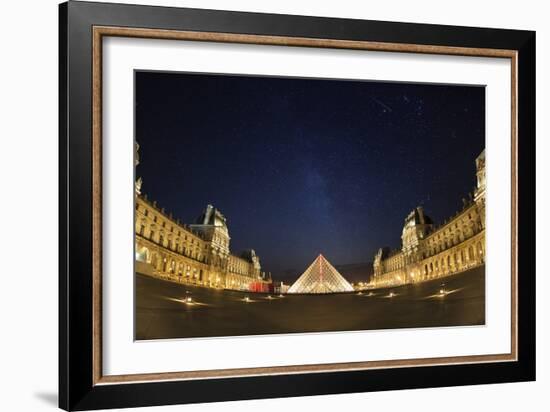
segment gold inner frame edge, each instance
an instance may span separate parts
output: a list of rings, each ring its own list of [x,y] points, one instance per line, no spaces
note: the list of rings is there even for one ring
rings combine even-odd
[[[93,331],[93,385],[156,381],[208,379],[268,375],[329,372],[391,368],[516,361],[518,344],[517,333],[517,194],[518,190],[517,167],[517,75],[517,51],[513,50],[378,42],[243,34],[212,32],[184,31],[107,26],[93,26],[92,61],[92,181],[93,200],[92,209],[92,221]],[[102,331],[101,327],[102,313],[102,232],[102,63],[102,41],[104,36],[195,41],[324,48],[410,53],[502,58],[509,58],[511,62],[511,153],[512,205],[511,227],[512,231],[511,254],[511,354],[498,354],[391,360],[320,364],[226,369],[117,375],[102,375]]]

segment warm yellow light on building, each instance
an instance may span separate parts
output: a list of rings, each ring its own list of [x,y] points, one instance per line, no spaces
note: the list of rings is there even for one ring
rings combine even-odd
[[[436,226],[426,214],[421,206],[416,207],[406,218],[401,237],[402,244],[400,249],[392,251],[387,248],[380,248],[375,256],[373,265],[374,273],[371,286],[376,287],[398,286],[403,284],[421,282],[450,275],[485,264],[484,252],[485,244],[485,158],[484,150],[476,160],[476,167],[478,179],[478,184],[469,201],[465,201],[462,209],[441,225]]]

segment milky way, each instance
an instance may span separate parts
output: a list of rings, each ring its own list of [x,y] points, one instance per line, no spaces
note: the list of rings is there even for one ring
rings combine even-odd
[[[321,252],[334,264],[369,262],[379,246],[398,247],[404,218],[415,206],[422,204],[429,215],[438,222],[455,212],[475,185],[474,159],[485,146],[485,91],[483,87],[387,83],[377,82],[249,77],[171,73],[136,72],[136,137],[141,147],[137,175],[143,177],[143,192],[185,222],[193,222],[208,202],[218,207],[228,218],[232,251],[254,247],[262,260],[262,267],[278,276],[304,268]]]

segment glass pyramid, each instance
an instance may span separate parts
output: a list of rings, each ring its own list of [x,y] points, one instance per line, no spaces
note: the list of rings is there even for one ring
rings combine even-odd
[[[320,254],[300,277],[296,281],[289,289],[287,293],[310,294],[319,294],[343,292],[352,292],[353,288],[347,280]]]

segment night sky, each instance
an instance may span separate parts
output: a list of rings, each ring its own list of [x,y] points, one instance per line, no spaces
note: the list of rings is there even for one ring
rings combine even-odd
[[[145,72],[136,72],[136,138],[140,146],[140,163],[135,174],[143,178],[143,193],[186,223],[194,222],[208,203],[212,204],[226,216],[231,238],[230,249],[237,254],[245,248],[254,248],[260,257],[263,269],[272,272],[274,278],[292,281],[322,252],[334,265],[370,262],[380,246],[399,247],[403,220],[416,205],[423,205],[427,214],[438,224],[459,209],[463,198],[475,187],[475,158],[485,147],[485,87],[308,79]]]

